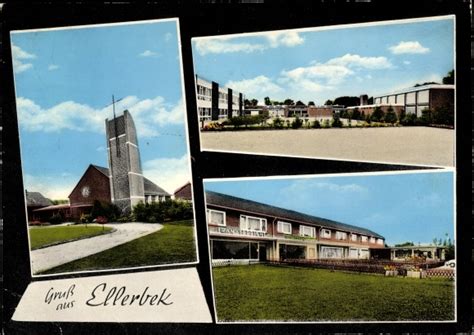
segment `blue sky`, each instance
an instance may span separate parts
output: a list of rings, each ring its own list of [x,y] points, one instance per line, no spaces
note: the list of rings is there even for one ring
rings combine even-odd
[[[137,129],[144,175],[170,192],[190,180],[189,163],[186,137],[185,116],[181,76],[180,52],[177,33],[177,20],[164,20],[128,24],[93,26],[69,29],[59,29],[17,32],[12,32],[11,39],[25,187],[31,191],[39,191],[54,199],[67,197],[90,163],[107,167],[105,131],[105,118],[112,117],[111,95],[124,99],[116,104],[117,115],[127,108],[132,113]]]
[[[279,101],[289,98],[302,101],[306,103],[311,100],[318,104],[322,104],[328,99],[333,99],[339,96],[367,94],[371,96],[409,87],[415,84],[432,81],[439,82],[454,67],[453,54],[453,41],[454,21],[453,17],[444,17],[440,19],[419,22],[410,21],[364,26],[357,25],[324,30],[312,29],[265,32],[247,35],[238,35],[216,36],[193,39],[193,56],[195,72],[203,77],[242,92],[249,98],[257,98],[260,102],[266,96]]]
[[[445,238],[446,232],[453,241],[454,233],[454,205],[453,192],[454,174],[450,171],[444,172],[333,176],[329,177],[289,178],[277,179],[267,178],[208,181],[204,183],[205,189],[260,202],[370,229],[384,236],[389,245],[410,241],[416,243],[431,243],[434,238]]]

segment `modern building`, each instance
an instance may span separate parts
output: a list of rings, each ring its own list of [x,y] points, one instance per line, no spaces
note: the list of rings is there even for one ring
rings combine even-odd
[[[385,249],[385,240],[383,236],[366,228],[354,226],[282,208],[219,193],[206,191],[207,222],[210,239],[211,255],[213,261],[234,259],[262,261],[271,260],[275,261],[287,259],[306,259],[310,260],[325,259],[370,259],[372,250]]]
[[[394,104],[382,103],[378,103],[376,104],[353,106],[347,107],[347,111],[352,113],[356,110],[358,110],[360,114],[366,116],[370,115],[374,112],[376,108],[380,108],[384,113],[385,115],[391,108],[393,112],[394,112],[399,116],[402,111],[406,107],[402,104]]]
[[[195,77],[196,86],[197,106],[200,122],[207,121],[216,121],[236,116],[240,116],[243,115],[244,101],[244,97],[242,93],[235,91],[231,88],[223,87],[216,82],[207,80],[197,75]]]
[[[340,115],[345,109],[345,107],[341,105],[325,105],[321,106],[308,106],[308,116],[314,118],[332,118],[334,114]]]
[[[430,85],[423,85],[389,93],[377,96],[374,97],[374,104],[383,104],[395,106],[403,106],[403,108],[407,114],[414,113],[418,116],[421,116],[421,112],[426,109],[434,110],[438,108],[447,108],[453,115],[454,111],[454,93],[455,85],[428,84]]]

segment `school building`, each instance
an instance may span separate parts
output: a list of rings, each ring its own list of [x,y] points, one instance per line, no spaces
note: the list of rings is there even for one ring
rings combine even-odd
[[[385,238],[379,234],[368,229],[338,222],[294,211],[220,193],[206,191],[207,218],[208,230],[210,238],[211,257],[213,261],[224,260],[234,260],[277,261],[287,259],[306,259],[310,260],[323,259],[369,259],[373,251],[385,248]]]

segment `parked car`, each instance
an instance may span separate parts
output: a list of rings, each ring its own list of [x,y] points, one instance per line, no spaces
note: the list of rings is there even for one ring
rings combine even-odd
[[[445,262],[445,266],[448,267],[455,268],[456,266],[456,262],[453,258],[453,260],[450,260]]]

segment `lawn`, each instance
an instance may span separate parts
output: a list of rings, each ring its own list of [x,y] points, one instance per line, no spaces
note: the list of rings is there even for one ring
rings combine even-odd
[[[358,320],[377,321],[400,320],[454,320],[454,283],[446,279],[418,279],[398,277],[388,277],[370,274],[356,274],[319,269],[280,267],[260,265],[246,266],[218,267],[213,269],[214,285],[218,321],[254,321],[263,320],[286,321],[341,321]]]
[[[53,268],[41,273],[46,274],[92,270],[123,268],[155,265],[175,263],[192,262],[196,260],[196,249],[194,235],[193,220],[163,224],[163,228],[156,232],[115,247],[93,255]]]
[[[79,239],[91,237],[111,232],[113,228],[93,225],[72,225],[70,226],[37,227],[30,228],[29,230],[31,249],[33,250],[50,245],[57,244]]]

